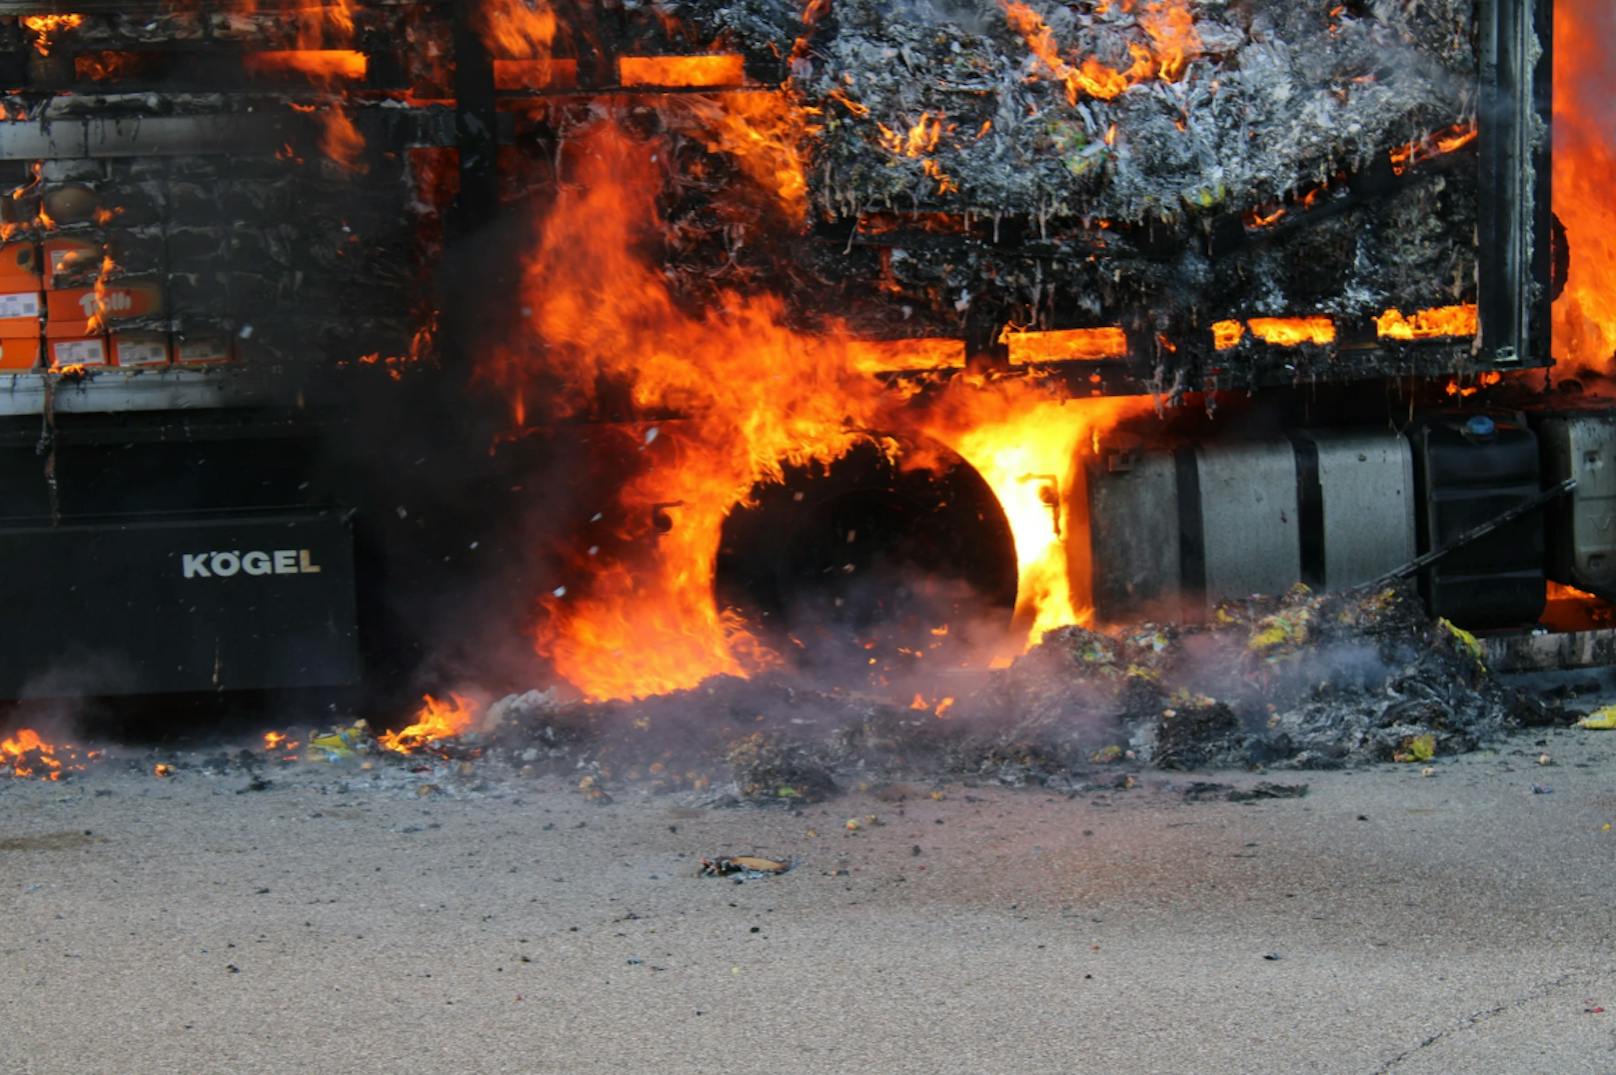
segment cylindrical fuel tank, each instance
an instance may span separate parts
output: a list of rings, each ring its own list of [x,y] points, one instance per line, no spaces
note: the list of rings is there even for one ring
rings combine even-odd
[[[1372,580],[1411,561],[1416,554],[1412,449],[1406,438],[1390,430],[1345,430],[1300,430],[1293,434],[1299,485],[1300,530],[1303,580],[1318,589],[1340,589]]]
[[[1259,593],[1281,593],[1299,580],[1321,588],[1341,588],[1374,578],[1414,558],[1415,537],[1412,454],[1406,438],[1383,430],[1299,430],[1287,439],[1233,440],[1177,448],[1143,448],[1136,440],[1108,443],[1078,460],[1075,495],[1068,500],[1069,565],[1076,589],[1090,595],[1097,617],[1104,622],[1199,615],[1209,603]]]
[[[1538,439],[1520,416],[1512,413],[1435,414],[1420,420],[1410,431],[1420,501],[1416,519],[1421,552],[1441,547],[1473,527],[1486,523],[1539,492],[1541,485]],[[1542,612],[1545,598],[1543,518],[1534,511],[1451,553],[1419,574],[1420,590],[1431,611],[1469,629],[1532,623]]]

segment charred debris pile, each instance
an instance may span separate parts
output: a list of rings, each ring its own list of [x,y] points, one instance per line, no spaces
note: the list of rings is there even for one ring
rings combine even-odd
[[[614,785],[666,791],[700,790],[761,802],[818,799],[847,784],[886,779],[949,778],[1077,788],[1123,779],[1122,770],[1227,767],[1314,769],[1393,761],[1423,763],[1478,748],[1511,729],[1565,723],[1564,711],[1494,680],[1473,637],[1443,621],[1431,622],[1407,588],[1324,597],[1300,588],[1283,598],[1222,605],[1204,626],[1167,628],[1145,625],[1117,636],[1071,627],[1055,631],[1007,669],[981,674],[946,705],[918,697],[910,707],[845,690],[816,689],[781,675],[749,681],[720,677],[692,690],[632,702],[564,703],[539,692],[504,699],[490,745],[535,770],[581,774],[581,790],[605,797]]]

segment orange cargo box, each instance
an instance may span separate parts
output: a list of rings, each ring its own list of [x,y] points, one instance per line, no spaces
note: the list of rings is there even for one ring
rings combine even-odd
[[[39,291],[35,290],[0,293],[0,337],[19,338],[36,334],[38,330],[38,323],[42,310]]]
[[[38,290],[41,282],[40,263],[37,250],[32,242],[21,241],[0,244],[0,292],[11,291]]]
[[[53,339],[48,341],[49,365],[55,369],[73,365],[86,366],[109,366],[109,349],[105,338],[97,336],[75,338]]]
[[[35,336],[0,337],[0,371],[13,372],[31,370],[38,366],[43,351],[41,337]]]
[[[91,319],[100,311],[100,323],[110,325],[120,321],[161,314],[164,309],[164,295],[162,285],[154,281],[133,279],[106,284],[99,296],[96,288],[76,288],[46,292],[47,314],[46,336],[53,338],[62,338],[88,335],[91,328]]]
[[[176,338],[174,345],[174,358],[177,365],[188,366],[208,366],[231,362],[233,355],[232,341],[227,335],[207,335],[183,339]]]
[[[103,256],[101,243],[81,238],[60,238],[47,239],[43,245],[46,288],[56,288],[56,277],[63,273],[80,273],[98,270]]]
[[[170,360],[170,344],[167,334],[144,332],[115,333],[110,336],[112,363],[121,368],[153,368],[167,366]]]

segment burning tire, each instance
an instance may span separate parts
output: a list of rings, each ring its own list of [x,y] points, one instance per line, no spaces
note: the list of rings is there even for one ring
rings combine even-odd
[[[879,680],[910,667],[920,671],[962,654],[972,642],[1008,630],[1016,600],[1017,562],[1010,526],[990,488],[978,472],[957,455],[936,444],[906,444],[895,462],[873,444],[864,444],[827,469],[787,468],[785,483],[756,487],[751,504],[734,510],[724,524],[715,584],[719,605],[735,608],[783,653],[794,655],[801,667],[863,672]]]

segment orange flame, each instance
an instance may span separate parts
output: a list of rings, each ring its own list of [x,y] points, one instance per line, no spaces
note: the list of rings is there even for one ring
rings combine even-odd
[[[1556,359],[1610,372],[1616,352],[1616,207],[1609,194],[1610,177],[1616,174],[1616,137],[1611,136],[1609,105],[1616,92],[1616,70],[1611,65],[1609,43],[1616,32],[1616,14],[1605,0],[1555,0],[1553,155],[1553,209],[1566,230],[1571,265],[1565,288],[1553,308],[1553,346]]]
[[[417,711],[414,722],[397,732],[387,732],[380,736],[378,741],[383,748],[405,754],[417,752],[434,742],[460,735],[471,728],[477,709],[476,704],[451,691],[448,701],[442,701],[429,694],[423,696],[423,706]]]
[[[886,364],[835,321],[816,332],[794,330],[779,296],[717,291],[702,310],[673,295],[661,267],[642,258],[645,235],[661,227],[655,204],[662,180],[656,146],[643,144],[609,121],[574,138],[577,170],[559,190],[525,270],[524,306],[530,312],[526,337],[494,353],[483,374],[521,399],[529,383],[542,374],[549,404],[563,413],[588,413],[601,385],[615,385],[640,409],[680,411],[686,418],[631,430],[640,469],[613,491],[617,547],[572,555],[560,584],[545,599],[534,645],[562,677],[592,699],[640,697],[693,686],[713,674],[745,675],[779,661],[732,611],[718,608],[712,586],[724,517],[760,482],[783,480],[785,465],[830,464],[863,442],[897,451],[878,431],[934,437],[956,450],[984,476],[1011,517],[1022,581],[1016,617],[1021,639],[1078,617],[1085,600],[1071,595],[1060,536],[1060,498],[1077,450],[1099,429],[1150,401],[1102,400],[1063,406],[1030,381],[977,390],[958,379],[930,409],[908,408],[867,371]],[[737,137],[728,143],[742,153],[767,138]],[[768,166],[748,170],[768,188],[776,176]],[[953,365],[963,353],[953,342],[938,351]]]
[[[1132,62],[1126,70],[1116,69],[1091,56],[1075,65],[1063,57],[1052,30],[1038,13],[1021,0],[1002,0],[1010,26],[1022,37],[1038,63],[1064,85],[1068,102],[1074,104],[1084,95],[1103,100],[1112,100],[1133,86],[1157,77],[1168,83],[1180,79],[1188,62],[1200,54],[1201,42],[1186,0],[1151,0],[1135,18],[1151,45],[1135,42],[1128,45]]]
[[[944,132],[943,122],[944,118],[941,113],[934,115],[928,111],[922,113],[918,120],[902,135],[883,124],[877,124],[880,134],[880,143],[884,149],[896,155],[917,158],[935,150]]]
[[[1422,162],[1454,152],[1479,138],[1479,130],[1474,122],[1461,123],[1427,135],[1423,138],[1389,151],[1394,174],[1401,176],[1410,168]]]
[[[84,18],[83,14],[45,14],[25,16],[21,19],[22,26],[35,36],[34,47],[41,56],[49,56],[53,44],[52,37],[62,31],[74,29],[83,24]]]
[[[337,81],[357,82],[366,79],[368,70],[368,59],[364,53],[346,49],[301,49],[248,53],[242,57],[243,69],[250,73],[288,73],[300,75],[318,83],[326,84]]]
[[[1411,317],[1407,317],[1396,309],[1389,309],[1375,319],[1379,337],[1404,341],[1448,337],[1474,337],[1479,330],[1479,314],[1474,304],[1434,308],[1418,311]]]
[[[1247,323],[1252,334],[1265,342],[1279,346],[1326,345],[1333,343],[1337,337],[1334,322],[1328,317],[1317,316],[1294,318],[1250,318]]]
[[[34,729],[24,728],[0,741],[0,766],[9,768],[13,777],[24,778],[38,776],[45,779],[56,780],[61,778],[63,763],[56,756],[56,748],[44,740]]]
[[[540,59],[549,57],[557,34],[557,19],[547,0],[483,0],[480,6],[479,29],[485,45],[493,56],[511,59]]]

